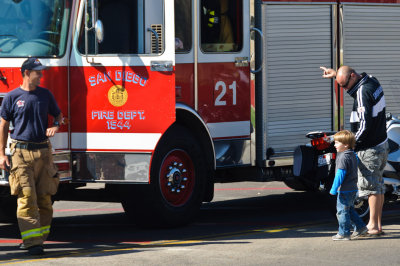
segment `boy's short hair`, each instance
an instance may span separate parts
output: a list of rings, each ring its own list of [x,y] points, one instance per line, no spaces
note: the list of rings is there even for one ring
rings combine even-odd
[[[355,135],[350,131],[346,130],[342,130],[342,131],[337,132],[333,137],[335,141],[337,141],[345,145],[349,145],[347,146],[351,149],[353,149],[355,148],[356,140]]]

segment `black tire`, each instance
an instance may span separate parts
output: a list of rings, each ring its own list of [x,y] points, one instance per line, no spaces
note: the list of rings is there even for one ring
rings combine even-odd
[[[298,179],[292,178],[287,178],[283,181],[285,184],[285,185],[292,189],[299,191],[307,191],[307,187]]]
[[[337,196],[330,195],[329,192],[324,192],[326,199],[327,208],[331,214],[335,217],[336,217],[337,209],[336,207],[337,203]]]
[[[11,196],[9,187],[0,187],[0,222],[7,223],[16,223],[17,219],[16,217],[17,205],[17,197],[15,196]]]
[[[318,188],[319,184],[317,183],[313,183],[313,181],[312,180],[308,181],[292,177],[291,177],[284,179],[284,183],[289,187],[297,191],[301,191],[314,192],[318,191]]]
[[[368,221],[369,217],[369,213],[370,209],[369,208],[368,197],[357,197],[354,203],[354,207],[357,212],[362,219],[366,222]]]
[[[199,210],[204,196],[206,180],[206,166],[204,154],[200,146],[189,130],[182,126],[175,123],[166,133],[158,145],[153,156],[150,173],[150,185],[125,186],[122,196],[122,204],[125,211],[129,217],[133,218],[134,222],[140,226],[149,227],[174,227],[183,225],[191,222]]]

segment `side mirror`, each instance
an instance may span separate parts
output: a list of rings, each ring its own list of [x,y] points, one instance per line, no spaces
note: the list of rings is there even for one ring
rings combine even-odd
[[[91,18],[89,12],[88,14],[88,2],[89,0],[85,0],[85,15],[84,19],[85,27],[85,53],[86,61],[90,64],[98,64],[95,62],[93,56],[91,62],[89,60],[88,51],[89,47],[88,40],[88,32],[92,30],[94,30],[95,35],[98,42],[98,44],[102,42],[104,38],[103,25],[101,21],[99,20],[98,19],[94,25],[93,22],[96,17],[96,13],[95,12],[96,8],[94,0],[90,0],[91,5]],[[97,45],[95,45],[94,50],[94,54],[97,54],[98,49]],[[90,19],[92,23],[90,29],[88,23]]]
[[[95,32],[96,38],[98,43],[101,43],[103,41],[104,37],[104,30],[103,25],[101,21],[102,20],[97,20],[95,24]]]

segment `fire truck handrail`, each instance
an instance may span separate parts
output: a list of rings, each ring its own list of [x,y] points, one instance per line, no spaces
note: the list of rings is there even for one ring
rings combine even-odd
[[[257,57],[261,60],[259,68],[255,70],[250,69],[251,73],[254,74],[255,74],[261,71],[263,64],[263,45],[261,45],[261,54]],[[260,29],[253,27],[250,30],[250,31],[254,31],[258,33],[260,35],[262,42],[263,43],[264,43],[264,39],[262,31]]]

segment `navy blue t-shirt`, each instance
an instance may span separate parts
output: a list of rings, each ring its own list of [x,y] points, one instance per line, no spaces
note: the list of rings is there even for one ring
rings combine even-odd
[[[33,91],[25,91],[19,87],[7,93],[7,94],[3,100],[1,108],[0,114],[3,119],[13,123],[14,128],[11,132],[11,138],[17,140],[33,142],[41,142],[47,140],[46,131],[48,124],[48,114],[56,117],[60,114],[60,110],[52,93],[48,90],[39,86]]]

